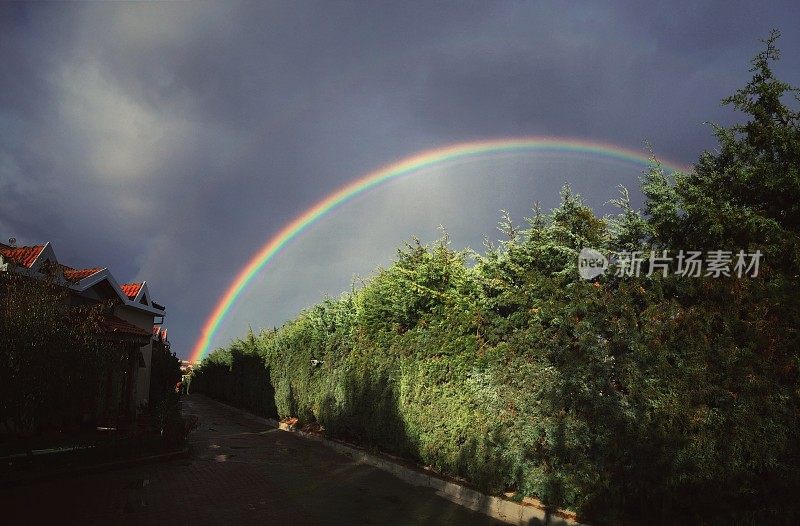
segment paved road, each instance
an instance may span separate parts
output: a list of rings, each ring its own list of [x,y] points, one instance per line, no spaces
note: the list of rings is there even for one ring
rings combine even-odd
[[[501,524],[483,515],[460,507],[435,495],[432,489],[411,486],[378,469],[360,464],[313,441],[266,427],[257,420],[200,395],[194,394],[183,400],[183,412],[199,415],[200,427],[190,438],[193,452],[189,459],[32,484],[14,488],[0,489],[0,522],[7,524],[36,524],[44,522],[60,524],[204,524],[372,525],[434,524],[463,526]]]

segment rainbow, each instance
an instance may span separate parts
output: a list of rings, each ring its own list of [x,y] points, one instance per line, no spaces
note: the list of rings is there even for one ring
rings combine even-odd
[[[287,224],[254,254],[240,271],[219,300],[202,327],[202,333],[195,343],[189,361],[200,361],[208,351],[213,336],[239,296],[257,274],[292,240],[331,211],[358,195],[391,180],[407,175],[424,168],[446,162],[484,156],[519,152],[542,153],[556,153],[587,156],[594,156],[646,166],[651,160],[647,154],[614,145],[570,138],[522,137],[461,143],[420,152],[366,174],[328,195]],[[672,171],[689,169],[673,163],[664,162],[663,166]]]

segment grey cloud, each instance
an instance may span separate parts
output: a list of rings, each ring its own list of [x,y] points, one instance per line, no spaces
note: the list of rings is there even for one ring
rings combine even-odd
[[[186,356],[205,317],[234,275],[255,250],[297,214],[348,181],[419,150],[489,136],[528,135],[570,135],[617,143],[635,149],[648,138],[662,155],[687,163],[715,142],[704,120],[730,122],[732,113],[718,107],[718,100],[747,80],[747,62],[771,27],[783,28],[785,57],[778,70],[799,85],[797,14],[790,1],[762,6],[716,2],[707,7],[689,3],[642,7],[636,1],[576,6],[556,3],[486,2],[421,3],[321,2],[269,3],[4,4],[0,9],[0,187],[0,235],[30,242],[50,240],[68,264],[109,266],[120,279],[148,279],[155,299],[169,307],[168,324],[179,354]],[[402,185],[393,192],[368,197],[397,214],[410,214],[401,222],[381,217],[371,231],[357,232],[360,218],[341,212],[352,224],[325,233],[327,243],[299,244],[284,253],[283,274],[264,274],[280,282],[278,290],[255,288],[284,306],[274,309],[263,299],[242,305],[226,336],[248,317],[247,304],[272,325],[326,292],[335,293],[357,273],[367,272],[393,255],[393,248],[416,231],[435,233],[434,201],[409,209],[389,204],[404,201]],[[484,209],[481,216],[459,211],[466,204],[440,188],[440,205],[464,243],[476,244],[497,211]],[[564,181],[556,176],[549,186],[532,187],[510,176],[508,187],[478,186],[487,204],[503,201],[502,188],[508,191],[509,208],[529,206],[527,191],[550,193]],[[581,183],[599,209],[614,183],[609,175]],[[316,274],[329,269],[323,281],[311,285],[303,276],[303,261]],[[347,236],[364,236],[359,245],[347,242]],[[619,176],[630,185],[635,177]]]

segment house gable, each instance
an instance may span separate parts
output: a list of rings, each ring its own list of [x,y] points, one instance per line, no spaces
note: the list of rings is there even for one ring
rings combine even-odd
[[[61,264],[58,260],[51,244],[48,242],[42,245],[35,245],[18,247],[0,243],[0,270],[7,270],[11,268],[17,273],[40,279],[54,271],[59,284],[68,288],[87,299],[98,301],[114,300],[124,305],[155,316],[165,316],[165,308],[152,302],[146,282],[119,284],[107,268],[98,267],[78,269]]]

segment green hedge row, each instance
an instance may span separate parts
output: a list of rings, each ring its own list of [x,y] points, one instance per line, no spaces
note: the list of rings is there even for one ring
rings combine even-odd
[[[201,392],[230,404],[245,408],[265,417],[276,417],[274,390],[271,385],[268,367],[264,360],[256,351],[254,338],[236,342],[228,349],[216,352],[203,361],[202,372],[190,376],[189,392]]]
[[[279,329],[253,335],[211,355],[194,375],[192,389],[267,413],[273,396],[277,415],[322,424],[328,434],[400,454],[448,474],[463,477],[484,490],[537,496],[550,505],[570,507],[595,523],[699,524],[800,524],[800,380],[799,376],[800,280],[800,117],[779,102],[787,87],[774,79],[768,65],[775,52],[771,42],[755,60],[755,79],[728,101],[754,117],[744,126],[718,130],[720,152],[704,154],[691,173],[666,175],[656,163],[643,180],[644,215],[630,208],[625,191],[615,203],[622,209],[617,217],[600,218],[566,187],[560,207],[545,215],[537,210],[524,230],[502,220],[506,239],[483,255],[451,250],[446,238],[430,247],[414,242],[399,251],[396,261],[355,292],[322,302]],[[619,277],[608,274],[590,282],[576,276],[576,253],[586,246],[604,250],[746,249],[764,252],[759,277]]]

